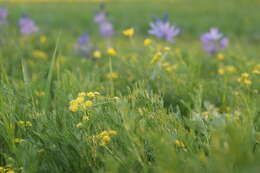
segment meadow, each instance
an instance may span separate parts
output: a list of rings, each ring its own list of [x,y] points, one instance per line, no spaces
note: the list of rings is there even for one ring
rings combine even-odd
[[[0,1],[0,9],[8,9],[8,16],[0,14],[0,173],[47,173],[74,172],[78,173],[93,172],[143,172],[156,173],[161,172],[204,173],[260,173],[260,145],[260,53],[260,24],[259,19],[260,0],[254,0],[129,0],[106,0],[104,9],[107,13],[106,19],[113,24],[114,33],[100,33],[99,28],[103,23],[94,18],[100,10],[100,2],[48,2],[29,3]],[[168,12],[167,22],[176,26],[174,40],[168,39],[167,34],[158,39],[159,33],[151,34],[149,23],[154,21],[153,16],[161,17]],[[200,36],[209,35],[213,36],[221,36],[222,41],[228,38],[228,44],[219,45],[213,51],[210,43]],[[224,34],[215,33],[214,27]],[[219,44],[217,39],[211,44]]]

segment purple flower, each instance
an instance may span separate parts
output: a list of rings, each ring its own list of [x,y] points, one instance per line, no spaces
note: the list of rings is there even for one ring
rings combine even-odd
[[[211,28],[210,31],[203,34],[200,39],[201,39],[203,45],[203,49],[207,52],[210,54],[208,55],[213,55],[217,52],[224,49],[228,46],[229,42],[228,38],[224,37],[224,35],[223,34],[219,32],[218,28]]]
[[[99,13],[98,11],[94,19],[94,21],[95,23],[100,24],[104,23],[106,20],[106,15],[104,11],[100,11]]]
[[[174,37],[178,35],[180,33],[180,29],[169,23],[167,15],[165,15],[163,19],[158,19],[160,18],[155,17],[155,22],[153,23],[152,21],[150,24],[151,29],[148,32],[148,33],[157,37],[157,38],[161,38],[166,40],[167,41],[171,42],[175,42]]]
[[[27,36],[32,34],[36,32],[38,32],[39,29],[38,28],[35,24],[29,17],[24,15],[24,16],[21,17],[19,21],[20,31],[23,34],[21,35]]]
[[[105,23],[101,23],[99,27],[100,27],[100,32],[102,36],[107,37],[111,37],[113,35],[114,31],[113,32],[113,27],[112,23],[108,22],[103,22]]]
[[[0,8],[0,26],[3,25],[7,24],[8,22],[7,23],[8,10],[4,8]]]
[[[78,44],[80,45],[84,45],[88,43],[90,39],[89,35],[86,33],[82,35],[78,40]]]
[[[74,47],[76,51],[80,56],[89,57],[91,53],[92,49],[90,43],[90,38],[88,34],[89,33],[86,33],[81,36],[80,37],[77,42],[75,46]]]

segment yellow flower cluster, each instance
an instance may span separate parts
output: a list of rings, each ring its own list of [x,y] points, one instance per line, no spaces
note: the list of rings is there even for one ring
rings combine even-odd
[[[119,78],[119,75],[117,73],[113,72],[109,73],[106,75],[106,78],[111,79],[115,79]]]
[[[98,140],[100,145],[103,146],[107,145],[111,140],[111,136],[113,136],[117,135],[117,132],[113,130],[106,130],[102,132],[94,138]]]
[[[225,59],[225,57],[222,53],[218,53],[217,55],[217,59],[221,61]]]
[[[125,36],[130,37],[132,37],[133,36],[135,32],[134,28],[130,28],[125,30],[121,33]]]
[[[35,94],[36,96],[41,97],[45,95],[46,94],[42,91],[36,91]]]
[[[223,67],[218,69],[218,74],[223,75],[227,72],[229,73],[233,73],[236,72],[236,68],[233,66],[225,66]]]
[[[42,51],[38,50],[34,50],[32,53],[32,55],[36,58],[44,60],[46,60],[48,57],[46,53]]]
[[[45,44],[47,41],[47,37],[43,35],[41,36],[40,37],[40,42],[41,44]]]
[[[152,64],[156,64],[159,60],[160,62],[160,60],[163,55],[161,52],[157,52],[153,57],[151,61],[149,62]]]
[[[92,92],[84,93],[86,92],[82,92],[80,93],[79,93],[77,98],[71,101],[70,102],[69,110],[73,112],[76,112],[80,110],[84,110],[90,107],[94,104],[93,101],[89,100],[85,100],[85,97],[94,98],[100,96],[100,93],[98,92]]]
[[[172,65],[166,62],[160,64],[161,66],[162,67],[163,67],[166,72],[171,72],[176,70],[177,69],[177,65],[175,64],[176,65]]]
[[[18,124],[19,126],[24,127],[32,127],[32,123],[29,121],[19,121]]]
[[[15,173],[15,172],[12,168],[8,167],[0,167],[0,173]]]
[[[240,77],[238,78],[238,82],[247,86],[249,86],[253,83],[252,82],[249,78],[249,73],[242,73]]]

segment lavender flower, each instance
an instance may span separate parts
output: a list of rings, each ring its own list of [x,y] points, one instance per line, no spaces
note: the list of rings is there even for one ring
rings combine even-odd
[[[111,22],[107,20],[107,16],[104,8],[105,8],[104,4],[101,4],[100,6],[100,10],[97,12],[95,17],[94,18],[94,22],[98,24],[99,26],[100,34],[104,37],[108,37],[106,38],[112,37],[114,33],[113,26]]]
[[[103,22],[105,23],[100,24],[100,32],[102,36],[107,37],[112,37],[114,32],[113,30],[113,26],[112,23],[108,22]]]
[[[21,35],[27,36],[32,34],[36,32],[38,32],[39,29],[38,28],[35,24],[28,16],[25,15],[21,17],[19,21],[20,31],[23,34]]]
[[[75,48],[76,51],[80,56],[89,57],[91,53],[92,49],[90,43],[90,38],[88,34],[86,33],[81,36],[80,37],[77,42],[77,43],[74,48]]]
[[[0,8],[0,26],[7,24],[8,22],[7,23],[8,10],[4,8]]]
[[[203,34],[200,39],[201,39],[203,45],[203,49],[207,52],[208,52],[209,55],[213,55],[219,51],[224,49],[228,46],[229,42],[228,38],[224,37],[224,35],[223,34],[219,32],[218,28],[211,28],[210,31]]]
[[[164,19],[160,19],[156,17],[153,19],[155,19],[155,23],[151,22],[150,25],[151,29],[148,32],[148,33],[157,37],[157,38],[161,38],[164,39],[169,42],[175,42],[174,37],[178,35],[180,33],[180,29],[169,23],[168,16],[166,15],[162,18]]]

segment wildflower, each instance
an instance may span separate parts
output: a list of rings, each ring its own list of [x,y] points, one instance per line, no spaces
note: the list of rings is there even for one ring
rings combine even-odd
[[[98,135],[94,137],[100,142],[98,143],[102,146],[106,146],[111,140],[111,136],[113,136],[117,135],[117,132],[113,130],[110,130],[106,131],[106,130],[102,132]]]
[[[84,102],[84,97],[79,97],[75,100],[77,104],[80,104]]]
[[[232,73],[236,72],[236,68],[233,66],[227,66],[225,67],[228,72]]]
[[[70,104],[69,109],[69,110],[73,112],[77,112],[79,108],[78,104],[74,103],[72,104]]]
[[[117,55],[117,51],[113,48],[109,48],[107,51],[107,55],[108,54],[111,56],[116,56]]]
[[[4,8],[0,8],[0,26],[6,25],[8,22],[7,23],[8,10]]]
[[[91,107],[93,104],[93,102],[89,100],[85,102],[84,105],[86,107]]]
[[[77,124],[76,123],[76,128],[81,128],[83,125],[81,122]]]
[[[220,60],[224,60],[225,58],[225,57],[222,53],[218,53],[217,55],[217,59]]]
[[[260,74],[260,71],[256,69],[255,70],[254,69],[252,73],[258,75]]]
[[[164,47],[164,51],[168,52],[169,51],[172,49],[169,47]]]
[[[155,23],[151,22],[150,25],[151,29],[148,32],[148,33],[157,37],[157,38],[161,38],[164,39],[169,42],[175,42],[174,38],[180,33],[180,29],[176,27],[175,26],[170,24],[168,19],[168,15],[166,15],[162,18],[164,19],[160,19],[156,17],[155,18]]]
[[[157,52],[152,59],[150,63],[153,64],[157,63],[159,61],[163,54],[161,52]]]
[[[223,75],[225,74],[225,70],[223,68],[219,68],[221,69],[218,69],[218,74]]]
[[[20,143],[26,141],[23,139],[19,138],[15,138],[14,141],[16,143]]]
[[[183,142],[179,140],[176,140],[175,143],[176,146],[181,148],[185,148],[185,146]]]
[[[88,57],[90,55],[92,48],[90,44],[90,38],[88,34],[89,33],[84,33],[84,34],[80,36],[75,46],[74,45],[75,50],[79,53],[79,55],[86,57]]]
[[[36,96],[41,97],[45,95],[46,94],[42,91],[37,91],[35,92]]]
[[[47,41],[47,37],[43,35],[41,36],[40,37],[40,42],[41,44],[45,44]]]
[[[32,127],[32,123],[29,121],[19,121],[18,124],[22,127]]]
[[[82,121],[86,121],[90,120],[89,116],[83,116]]]
[[[88,92],[86,95],[86,96],[91,97],[95,97],[100,95],[100,93],[96,92]]]
[[[109,79],[117,79],[119,76],[117,73],[113,72],[109,73],[105,76]]]
[[[144,40],[144,46],[150,46],[152,44],[152,40],[147,38],[147,39]]]
[[[131,29],[127,29],[122,32],[123,34],[124,35],[128,37],[132,37],[133,36],[135,32],[134,28],[129,28]]]
[[[211,28],[209,32],[204,33],[201,37],[201,40],[203,44],[203,48],[209,55],[213,55],[219,51],[225,49],[228,45],[229,42],[227,38],[223,36],[223,34],[219,32],[220,31],[216,28]]]
[[[19,22],[20,30],[20,31],[22,35],[27,36],[32,34],[38,32],[39,29],[38,28],[35,24],[28,16],[24,15],[20,18]]]
[[[94,58],[98,58],[97,59],[101,58],[101,52],[97,50],[93,52],[93,53]]]
[[[237,79],[238,81],[239,82],[246,85],[246,86],[250,86],[252,83],[252,82],[249,78],[249,73],[242,73],[240,77]]]
[[[94,22],[98,24],[104,23],[106,20],[106,15],[105,11],[101,11],[97,12],[95,17],[94,18]]]
[[[100,25],[100,32],[103,37],[112,37],[114,32],[113,30],[113,26],[111,22],[105,22],[101,24]]]
[[[42,51],[38,50],[34,50],[32,53],[32,55],[36,58],[44,60],[48,59],[48,57],[46,53]]]
[[[88,95],[84,92],[80,92],[78,95],[78,97],[83,97]]]

